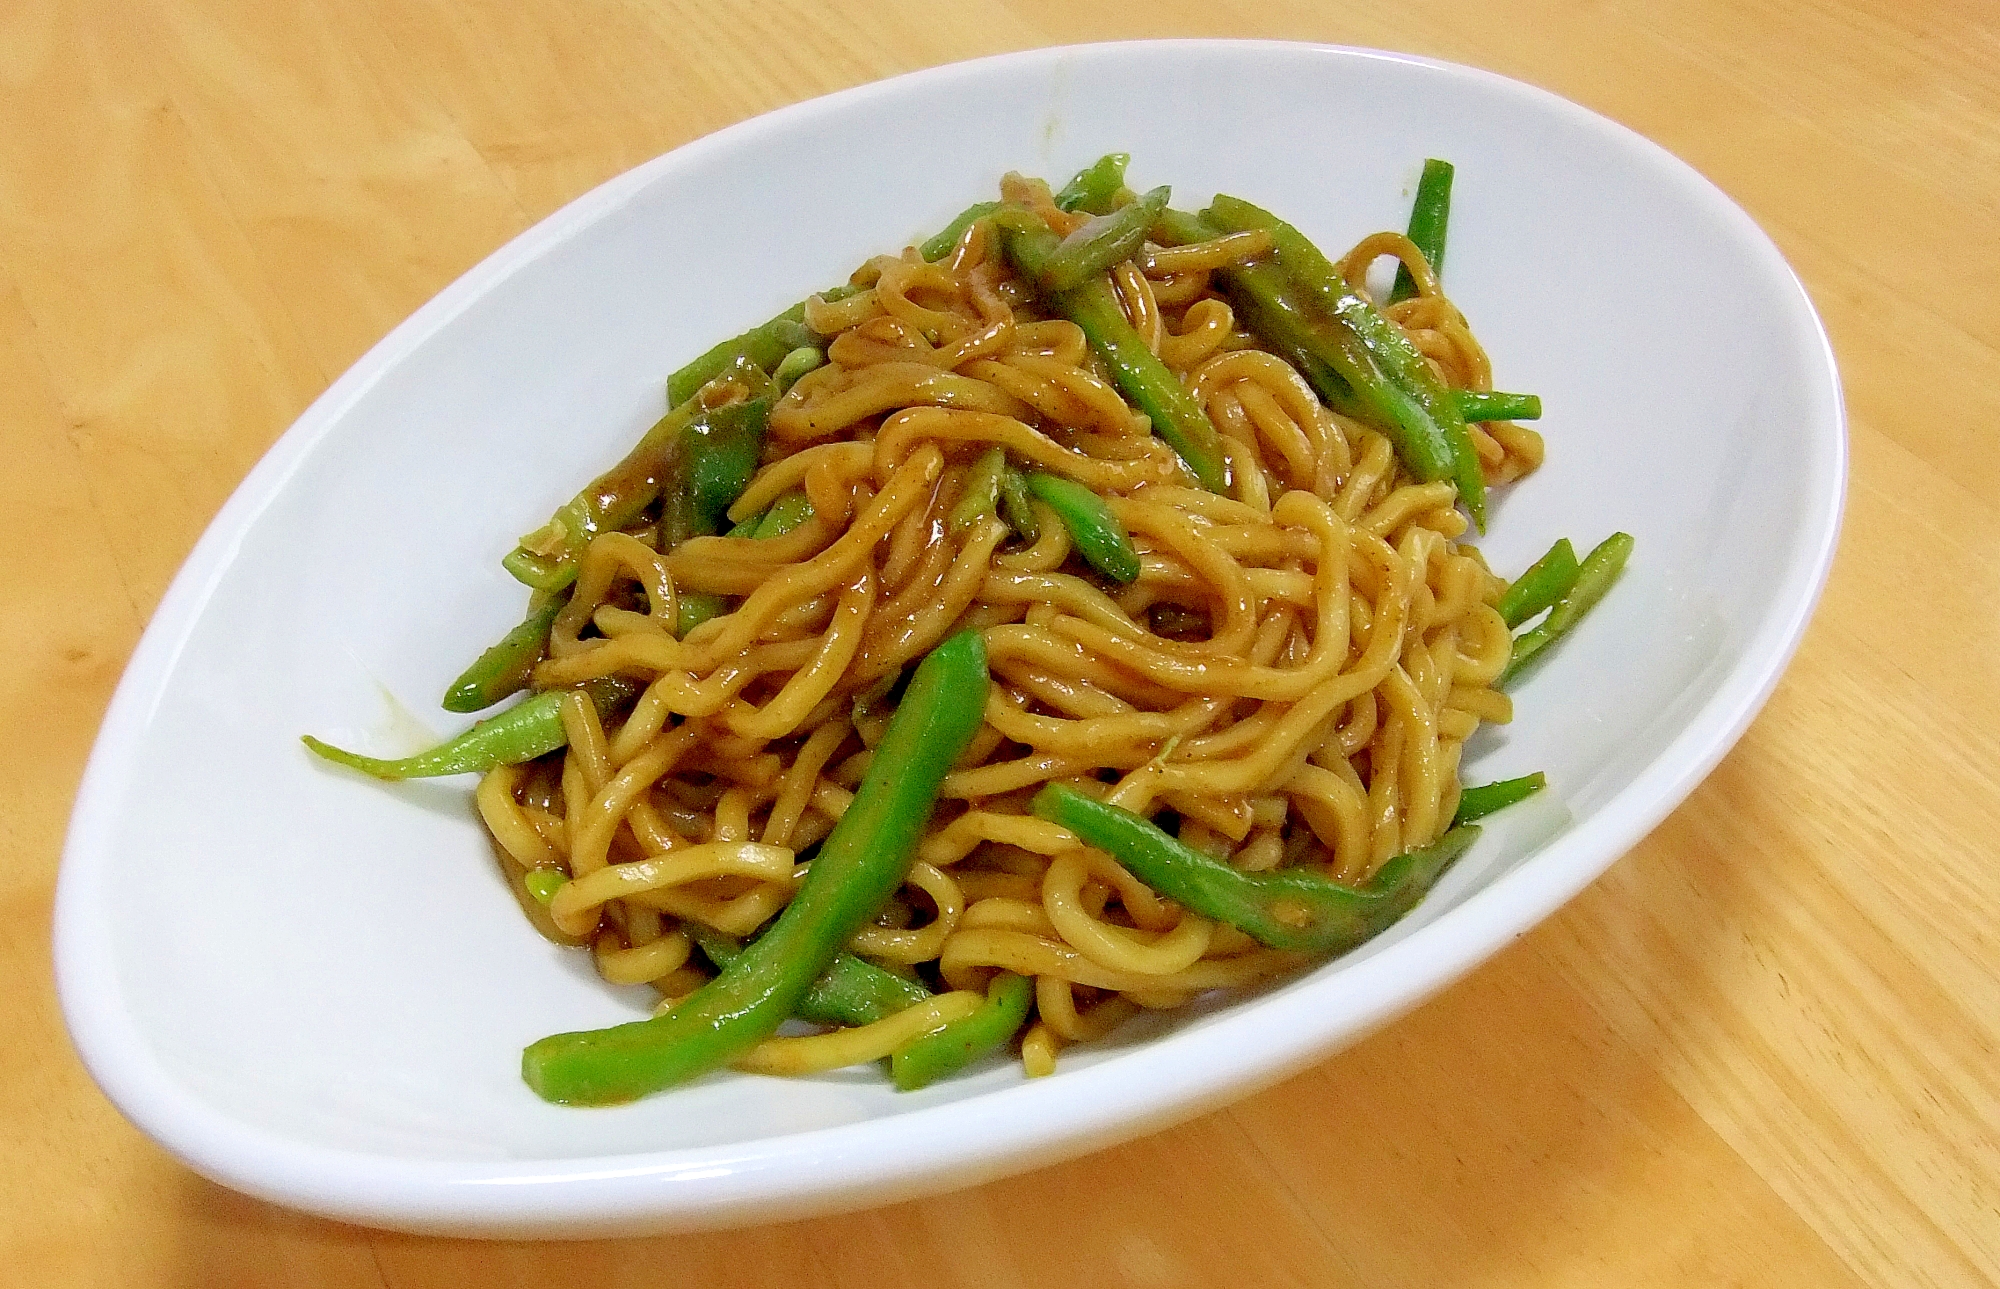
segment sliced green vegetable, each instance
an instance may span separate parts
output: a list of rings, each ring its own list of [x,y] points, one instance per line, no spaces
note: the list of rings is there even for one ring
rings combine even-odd
[[[537,868],[526,873],[523,880],[527,890],[540,904],[547,905],[552,901],[556,893],[568,880],[567,876],[559,870],[548,868]]]
[[[1019,1031],[1026,1020],[1034,992],[1030,979],[1010,972],[1000,972],[988,985],[987,1002],[974,1014],[945,1025],[904,1045],[891,1056],[891,1076],[899,1091],[914,1091],[951,1075],[1003,1045]]]
[[[1067,212],[1083,211],[1095,215],[1107,214],[1114,209],[1118,193],[1124,186],[1124,176],[1131,157],[1125,153],[1107,154],[1077,173],[1053,199],[1057,207]]]
[[[1095,217],[1061,240],[1043,262],[1039,277],[1042,291],[1058,294],[1072,290],[1096,278],[1139,252],[1150,228],[1169,200],[1170,188],[1161,185],[1112,213]]]
[[[551,626],[568,599],[567,595],[553,595],[495,644],[489,648],[451,684],[442,702],[443,709],[465,715],[485,709],[527,687],[532,670],[545,654]]]
[[[1494,685],[1503,688],[1510,684],[1532,660],[1571,631],[1589,610],[1601,599],[1620,574],[1635,544],[1631,535],[1620,532],[1609,537],[1584,558],[1572,585],[1541,622],[1515,639],[1512,658]]]
[[[1031,545],[1038,541],[1040,536],[1040,522],[1023,474],[1009,466],[1001,474],[999,498],[1000,514],[1021,540]]]
[[[621,529],[636,521],[657,498],[672,444],[700,410],[692,400],[685,400],[660,419],[623,460],[558,509],[549,522],[524,538],[501,562],[516,579],[537,590],[552,591],[568,586],[574,579],[582,550],[597,533]]]
[[[1433,275],[1442,277],[1454,170],[1449,162],[1432,158],[1425,161],[1408,223],[1407,235],[1422,254]],[[1407,269],[1399,266],[1389,299],[1392,304],[1416,295],[1416,284]]]
[[[826,357],[822,349],[812,345],[803,345],[788,352],[772,372],[772,379],[780,394],[789,389],[800,377],[824,364]]]
[[[836,954],[828,968],[811,986],[795,1013],[799,1019],[822,1025],[856,1026],[874,1023],[934,996],[918,983],[897,975],[844,950]],[[734,938],[699,923],[683,923],[688,934],[717,968],[721,969],[743,952],[745,946]]]
[[[810,501],[802,490],[795,489],[782,494],[761,516],[752,535],[759,540],[781,537],[795,530],[815,515]]]
[[[974,204],[958,215],[943,229],[922,243],[918,249],[923,259],[928,262],[938,261],[951,252],[970,225],[998,210],[1003,204],[997,201],[987,201]]]
[[[310,735],[303,736],[304,745],[323,758],[386,780],[398,780],[466,773],[483,773],[500,765],[519,764],[563,747],[567,742],[560,715],[561,692],[540,693],[423,753],[400,759],[373,758],[335,748]]]
[[[644,683],[631,677],[618,675],[608,675],[589,679],[578,686],[592,702],[601,719],[607,719],[634,703],[647,687]]]
[[[1382,374],[1357,337],[1336,321],[1324,317],[1289,280],[1280,265],[1266,261],[1222,273],[1223,286],[1244,323],[1301,372],[1332,409],[1366,422],[1387,435],[1403,465],[1421,481],[1456,480],[1461,468],[1455,437],[1428,415],[1417,400]]]
[[[1393,323],[1346,283],[1332,262],[1294,227],[1244,200],[1220,194],[1202,216],[1205,222],[1229,231],[1266,230],[1272,237],[1278,266],[1307,299],[1356,341],[1366,361],[1358,361],[1351,345],[1334,345],[1319,357],[1332,364],[1358,398],[1374,405],[1399,449],[1418,444],[1427,445],[1404,460],[1424,480],[1449,477],[1456,483],[1461,501],[1479,529],[1485,527],[1484,475],[1456,401],[1424,357]],[[1452,467],[1448,474],[1423,474],[1436,468],[1435,451],[1427,446],[1441,440]]]
[[[895,974],[846,951],[837,954],[826,972],[815,982],[800,1007],[799,1018],[820,1024],[856,1026],[874,1023],[932,997],[932,992],[917,982]]]
[[[1005,448],[995,445],[982,453],[968,472],[962,490],[948,517],[949,527],[953,533],[963,532],[984,518],[998,514],[1001,481],[1008,469]]]
[[[1542,403],[1538,395],[1489,391],[1453,390],[1453,396],[1463,418],[1466,422],[1525,421],[1538,420],[1542,415]]]
[[[1074,548],[1092,567],[1118,583],[1130,583],[1138,577],[1142,565],[1126,529],[1102,498],[1079,482],[1038,470],[1027,475],[1026,484],[1030,492],[1049,506],[1068,530]]]
[[[1135,813],[1096,800],[1065,784],[1049,783],[1032,799],[1033,814],[1067,828],[1086,844],[1104,851],[1157,892],[1204,916],[1230,923],[1271,948],[1322,954],[1343,951],[1370,939],[1416,905],[1442,873],[1479,834],[1476,827],[1454,827],[1432,844],[1391,858],[1367,881],[1351,888],[1301,868],[1245,873],[1190,847]]]
[[[1510,629],[1516,628],[1552,606],[1568,593],[1576,580],[1580,567],[1569,539],[1563,538],[1510,585],[1499,601],[1498,610]]]
[[[1069,291],[1051,294],[1047,301],[1055,311],[1078,325],[1124,395],[1150,418],[1152,430],[1172,446],[1202,486],[1212,491],[1226,491],[1228,475],[1217,432],[1179,379],[1152,352],[1127,319],[1107,278],[1098,276]],[[1031,281],[1041,282],[1044,267],[1058,246],[1057,238],[1036,220],[1029,216],[1001,223],[1009,256]]]
[[[561,689],[541,692],[422,753],[399,759],[371,758],[339,749],[308,735],[301,738],[308,748],[323,758],[389,780],[485,772],[500,765],[521,764],[567,744],[560,717]],[[594,678],[578,686],[604,719],[629,706],[646,687],[632,678],[616,675]]]
[[[708,459],[716,450],[708,441],[719,438],[727,441],[753,419],[759,443],[772,385],[766,373],[747,360],[740,360],[725,373],[746,388],[748,401],[708,410],[692,397],[680,402],[648,431],[626,457],[557,510],[549,522],[525,537],[501,562],[516,579],[543,592],[557,590],[573,581],[583,551],[597,534],[622,529],[638,521],[664,492],[684,509],[715,484]]]
[[[688,399],[704,385],[731,368],[747,363],[769,374],[795,349],[820,347],[826,340],[804,323],[806,303],[802,301],[767,322],[715,346],[672,374],[667,383],[668,404],[677,406]],[[843,284],[819,293],[820,298],[830,303],[855,295],[860,288]]]
[[[1206,223],[1200,215],[1170,207],[1160,212],[1152,231],[1152,239],[1164,246],[1183,246],[1211,240],[1222,235],[1220,230]]]
[[[701,413],[686,427],[675,442],[661,485],[660,541],[662,550],[669,550],[690,537],[721,532],[727,512],[748,485],[758,466],[770,404],[767,395]]]
[[[536,1042],[523,1052],[523,1078],[541,1097],[568,1105],[624,1102],[720,1067],[766,1037],[792,1014],[847,942],[902,884],[934,805],[942,778],[982,724],[988,682],[983,638],[964,631],[935,648],[918,667],[874,754],[854,801],[819,850],[797,892],[769,930],[707,983],[665,1015],[602,1030],[554,1035]]]
[[[1388,437],[1406,468],[1422,481],[1455,480],[1459,470],[1458,450],[1451,437],[1408,394],[1383,376],[1356,335],[1315,307],[1279,264],[1263,260],[1216,274],[1242,322],[1302,374],[1332,409],[1373,425]],[[1218,238],[1224,231],[1201,216],[1169,209],[1155,223],[1153,237],[1165,245],[1184,245]]]
[[[669,405],[678,406],[687,401],[707,383],[728,371],[748,363],[768,373],[796,349],[818,347],[824,340],[803,323],[805,304],[801,302],[769,321],[743,334],[720,343],[670,376],[666,387]]]
[[[1526,776],[1463,788],[1453,820],[1454,826],[1469,824],[1523,800],[1546,788],[1546,777],[1541,771]]]
[[[716,594],[701,592],[683,592],[677,598],[676,636],[683,638],[691,631],[702,624],[729,611],[729,605],[726,597]]]

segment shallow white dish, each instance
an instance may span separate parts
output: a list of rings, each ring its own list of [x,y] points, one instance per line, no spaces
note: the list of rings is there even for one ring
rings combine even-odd
[[[255,1195],[347,1220],[417,1230],[515,1236],[631,1233],[772,1220],[930,1193],[1083,1152],[1169,1123],[1276,1080],[1402,1012],[1519,936],[1595,877],[1681,800],[1742,733],[1793,651],[1829,567],[1843,491],[1846,440],[1833,357],[1803,289],[1751,220],[1692,170],[1633,133],[1546,93],[1478,71],[1363,51],[1271,43],[1176,42],[1045,50],[936,69],[795,106],[700,140],[600,187],[506,246],[401,325],[311,407],[232,496],[169,591],[119,687],[79,794],[59,886],[55,941],[62,1006],[89,1069],[126,1115],[201,1173]],[[523,598],[496,558],[657,415],[663,375],[697,352],[943,223],[1012,168],[1060,179],[1106,150],[1130,151],[1137,185],[1171,182],[1183,207],[1230,190],[1284,214],[1331,251],[1402,220],[1422,157],[1458,163],[1447,283],[1493,355],[1499,385],[1544,395],[1549,465],[1498,501],[1485,547],[1496,568],[1519,569],[1559,534],[1588,544],[1622,527],[1638,550],[1619,588],[1518,693],[1518,722],[1477,742],[1470,781],[1546,769],[1554,790],[1503,816],[1417,913],[1365,949],[1256,997],[1066,1055],[1056,1076],[1029,1084],[1001,1063],[916,1095],[896,1095],[871,1070],[793,1082],[724,1075],[617,1110],[545,1106],[518,1079],[519,1049],[542,1034],[629,1019],[641,1008],[531,931],[502,887],[461,781],[382,788],[312,761],[296,742],[302,731],[392,754],[426,740],[408,727],[470,655],[517,620]]]

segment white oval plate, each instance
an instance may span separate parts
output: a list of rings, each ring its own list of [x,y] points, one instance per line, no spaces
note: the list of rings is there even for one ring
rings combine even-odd
[[[114,699],[79,795],[59,884],[55,939],[62,1005],[83,1058],[120,1110],[196,1170],[251,1194],[346,1220],[415,1230],[518,1236],[613,1234],[776,1220],[930,1193],[1103,1147],[1267,1085],[1403,1012],[1536,924],[1646,834],[1724,754],[1769,692],[1803,630],[1834,549],[1845,472],[1843,416],[1831,351],[1801,286],[1752,220],[1693,171],[1641,137],[1550,94],[1477,71],[1380,53],[1290,44],[1175,42],[1045,50],[938,68],[795,106],[701,139],[601,186],[507,245],[394,330],[305,413],[225,505],[161,604]],[[660,410],[662,377],[693,354],[940,226],[1011,168],[1056,179],[1108,150],[1130,151],[1135,184],[1172,183],[1183,207],[1229,190],[1281,212],[1331,251],[1402,220],[1424,156],[1458,164],[1447,282],[1492,353],[1500,385],[1545,396],[1549,465],[1497,503],[1486,548],[1496,568],[1519,569],[1561,534],[1589,544],[1622,527],[1638,550],[1618,589],[1518,693],[1518,722],[1475,743],[1472,780],[1546,769],[1553,790],[1503,817],[1415,914],[1366,948],[1262,994],[1066,1053],[1055,1076],[1030,1083],[1001,1061],[919,1094],[896,1095],[872,1069],[791,1082],[725,1074],[616,1110],[543,1105],[519,1081],[518,1051],[537,1036],[633,1018],[644,1004],[533,934],[502,887],[462,781],[383,788],[310,760],[298,734],[397,753],[455,725],[431,705],[464,662],[518,619],[524,595],[496,566],[512,539],[614,458]]]

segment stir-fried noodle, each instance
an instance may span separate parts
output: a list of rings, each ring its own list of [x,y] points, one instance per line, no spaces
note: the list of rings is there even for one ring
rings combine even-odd
[[[1212,277],[1269,252],[1270,238],[1251,231],[1133,255],[1110,274],[1127,319],[1219,430],[1231,480],[1225,493],[1204,490],[1105,374],[1077,325],[1041,312],[989,221],[977,222],[935,263],[910,250],[863,265],[844,298],[808,302],[804,325],[828,339],[824,360],[772,406],[759,469],[728,515],[738,521],[801,493],[811,510],[782,534],[694,536],[664,549],[650,517],[591,539],[532,685],[562,692],[563,751],[487,773],[476,794],[480,815],[513,865],[567,875],[542,913],[548,930],[590,946],[603,977],[682,998],[714,973],[701,936],[750,937],[786,904],[812,851],[848,808],[907,668],[954,631],[983,632],[992,677],[982,727],[954,767],[902,890],[850,946],[857,955],[954,991],[978,991],[997,968],[1032,978],[1035,1010],[1021,1050],[1030,1073],[1047,1071],[1061,1045],[1100,1036],[1141,1008],[1176,1008],[1205,991],[1262,981],[1303,961],[1164,899],[1109,857],[1028,810],[1043,784],[1066,780],[1144,816],[1176,820],[1179,839],[1244,871],[1307,866],[1351,884],[1449,828],[1458,802],[1460,752],[1479,723],[1508,721],[1511,702],[1493,683],[1510,661],[1510,629],[1495,607],[1505,586],[1469,545],[1454,484],[1413,478],[1383,434],[1329,409],[1297,370],[1240,325]],[[1123,585],[1093,573],[1048,505],[1035,499],[1031,542],[995,510],[960,505],[982,454],[998,445],[1013,465],[1078,481],[1106,500],[1139,554],[1139,575]],[[1380,257],[1402,259],[1418,286],[1414,297],[1382,308],[1452,389],[1491,389],[1487,356],[1406,237],[1381,233],[1360,243],[1340,267],[1355,287]],[[1540,437],[1505,423],[1470,427],[1487,482],[1507,483],[1540,463]],[[788,1058],[781,1038],[754,1052],[748,1068],[811,1068],[879,1057],[910,1035],[884,1033]],[[1087,218],[1056,208],[1045,184],[1009,177],[1001,195],[1065,235]],[[601,715],[586,684],[621,677],[637,696]],[[681,601],[724,596],[721,614],[679,633]],[[701,390],[702,407],[724,407],[752,391],[723,377]],[[904,1022],[914,1034],[948,1020],[949,1007]]]

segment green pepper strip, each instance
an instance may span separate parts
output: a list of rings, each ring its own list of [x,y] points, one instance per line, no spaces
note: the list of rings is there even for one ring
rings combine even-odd
[[[1494,684],[1504,688],[1540,653],[1566,635],[1603,596],[1620,574],[1635,544],[1631,535],[1620,532],[1609,537],[1583,559],[1574,582],[1541,623],[1515,638],[1511,660]]]
[[[1334,410],[1361,420],[1385,433],[1405,466],[1422,481],[1457,480],[1460,460],[1451,436],[1428,415],[1417,400],[1383,376],[1353,333],[1322,317],[1297,295],[1280,266],[1266,261],[1223,273],[1224,284],[1245,325],[1291,362]]]
[[[1484,474],[1455,400],[1426,360],[1401,331],[1343,279],[1330,261],[1293,226],[1241,199],[1219,194],[1201,218],[1228,231],[1264,230],[1272,234],[1277,262],[1286,276],[1354,337],[1370,362],[1342,367],[1342,356],[1352,353],[1343,346],[1326,355],[1359,396],[1375,399],[1391,417],[1396,441],[1442,439],[1452,464],[1450,476],[1457,485],[1461,502],[1481,531],[1485,520]],[[1401,397],[1390,399],[1370,388],[1378,383]],[[1412,470],[1430,482],[1417,468],[1417,462],[1405,458]]]
[[[1028,978],[1009,972],[1000,972],[988,985],[986,1003],[975,1013],[908,1042],[891,1055],[891,1076],[899,1091],[914,1091],[949,1076],[1006,1043],[1024,1025],[1033,996],[1033,984]]]
[[[551,627],[569,597],[560,594],[551,597],[498,642],[483,652],[452,684],[441,702],[444,710],[464,714],[478,712],[527,687],[532,669],[544,656]]]
[[[771,400],[766,395],[706,412],[694,419],[676,440],[661,488],[660,549],[670,550],[689,537],[711,535],[721,531],[728,509],[743,492],[758,467]]]
[[[606,675],[584,681],[578,687],[591,699],[601,718],[609,718],[616,712],[631,706],[646,691],[646,684],[632,677],[616,675]]]
[[[722,342],[671,375],[666,389],[670,405],[678,405],[690,398],[704,385],[740,362],[749,362],[768,373],[795,350],[825,343],[803,321],[805,305],[801,302],[777,317],[741,335]]]
[[[1026,484],[1030,492],[1049,506],[1066,527],[1076,550],[1092,567],[1120,584],[1129,584],[1138,577],[1141,567],[1139,557],[1124,526],[1103,499],[1082,483],[1038,470],[1027,475]]]
[[[813,517],[815,513],[810,501],[802,490],[795,489],[782,494],[761,516],[752,535],[758,540],[781,537],[795,530]]]
[[[780,394],[788,390],[800,377],[824,364],[826,360],[824,352],[818,347],[811,345],[803,345],[789,351],[773,370],[771,374]]]
[[[1542,415],[1542,403],[1538,395],[1489,391],[1453,390],[1453,397],[1464,420],[1469,423],[1480,422],[1538,420]]]
[[[1541,771],[1529,775],[1463,789],[1453,819],[1453,826],[1466,825],[1527,798],[1546,788],[1546,777]]]
[[[1114,209],[1117,195],[1124,185],[1124,176],[1131,157],[1125,153],[1107,154],[1077,173],[1054,198],[1055,206],[1066,212],[1082,211],[1099,215],[1108,213]]]
[[[551,691],[537,695],[427,751],[401,759],[379,759],[341,750],[308,735],[302,737],[306,746],[321,757],[382,779],[395,780],[465,773],[483,773],[500,765],[519,764],[564,746],[567,742],[560,715],[561,692]]]
[[[464,773],[483,773],[500,765],[520,764],[566,745],[566,736],[560,720],[559,704],[562,691],[544,691],[424,752],[401,759],[371,758],[339,749],[308,735],[301,738],[310,750],[324,758],[380,778],[394,780]],[[601,676],[579,686],[604,718],[629,705],[644,691],[645,685],[626,676]]]
[[[1454,170],[1451,163],[1431,157],[1425,161],[1413,203],[1406,233],[1424,257],[1434,276],[1442,276]],[[1399,266],[1389,298],[1390,303],[1400,302],[1417,294],[1415,282],[1406,268]]]
[[[926,262],[938,261],[951,252],[968,227],[976,221],[989,215],[1000,208],[1002,203],[994,200],[974,204],[962,212],[941,230],[919,245],[919,253]]]
[[[1227,490],[1228,475],[1217,432],[1179,379],[1152,352],[1126,318],[1107,277],[1099,276],[1069,291],[1050,295],[1048,302],[1056,312],[1078,325],[1124,395],[1150,418],[1152,430],[1171,445],[1204,488],[1219,492]],[[1057,238],[1035,219],[1017,209],[1000,211],[1000,216],[1014,216],[1001,222],[1009,256],[1031,281],[1040,282],[1043,268],[1058,246]]]
[[[629,1100],[720,1067],[772,1033],[796,1008],[836,955],[903,882],[944,776],[981,725],[988,684],[984,641],[976,632],[961,632],[934,649],[920,664],[872,759],[860,789],[812,863],[799,889],[769,931],[670,1013],[602,1030],[554,1035],[532,1044],[523,1054],[522,1077],[544,1099],[564,1104],[610,1104]]]
[[[983,452],[967,473],[959,500],[955,503],[948,517],[949,528],[954,533],[961,533],[986,517],[997,516],[1001,481],[1008,469],[1005,448],[995,445]]]
[[[1068,292],[1096,278],[1139,252],[1153,223],[1165,209],[1171,189],[1161,185],[1113,213],[1093,218],[1063,239],[1047,257],[1038,276],[1042,291],[1058,294]]]
[[[1511,631],[1558,602],[1573,586],[1579,574],[1579,565],[1569,539],[1562,538],[1510,585],[1496,607]]]
[[[1023,474],[1010,466],[1003,471],[1000,481],[999,503],[1001,515],[1022,541],[1032,546],[1040,538],[1040,522]]]
[[[574,581],[582,551],[597,534],[621,529],[637,521],[673,482],[700,468],[689,460],[688,444],[710,433],[702,427],[755,415],[760,437],[762,411],[748,411],[752,404],[769,405],[770,380],[762,370],[745,359],[729,373],[749,390],[749,402],[708,411],[693,397],[680,402],[648,431],[626,457],[558,509],[547,524],[525,536],[501,563],[518,580],[540,591],[558,590]]]
[[[836,954],[825,972],[815,980],[797,1008],[797,1018],[816,1024],[846,1026],[871,1024],[933,997],[922,985],[897,975],[844,950]],[[744,952],[744,946],[733,938],[697,923],[683,923],[684,929],[719,970]]]
[[[676,635],[682,638],[702,624],[729,611],[728,600],[719,594],[696,592],[686,592],[679,595],[677,601]]]
[[[564,873],[554,868],[537,868],[526,873],[523,879],[525,887],[538,903],[545,905],[550,904],[556,892],[569,880]]]
[[[1456,479],[1459,459],[1450,439],[1410,396],[1383,377],[1355,335],[1309,307],[1278,264],[1262,261],[1216,274],[1244,325],[1294,365],[1333,410],[1370,423],[1386,433],[1406,467],[1421,480]],[[1223,232],[1198,215],[1168,209],[1155,224],[1154,237],[1166,245],[1184,245],[1219,238]]]
[[[1050,783],[1036,794],[1031,807],[1034,814],[1068,829],[1086,844],[1103,850],[1157,892],[1204,916],[1227,922],[1272,948],[1320,954],[1346,950],[1374,936],[1418,903],[1437,878],[1477,837],[1477,827],[1453,828],[1430,845],[1390,858],[1363,884],[1352,888],[1305,869],[1279,869],[1256,873],[1241,872],[1190,847],[1137,814],[1094,799],[1063,783]]]
[[[637,520],[657,497],[673,443],[701,409],[692,399],[679,402],[648,431],[626,457],[557,510],[548,524],[523,538],[501,563],[519,581],[540,591],[559,590],[574,581],[582,548],[599,532],[621,529]]]

